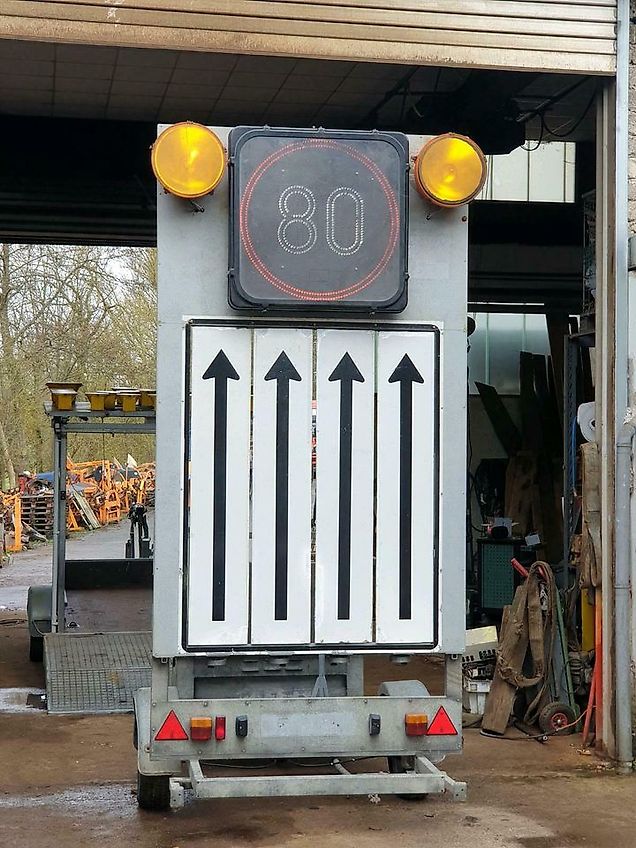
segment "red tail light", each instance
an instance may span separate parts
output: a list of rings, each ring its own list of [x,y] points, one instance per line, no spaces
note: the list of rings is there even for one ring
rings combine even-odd
[[[225,740],[226,736],[226,716],[217,716],[215,719],[215,738],[217,741],[221,741]]]

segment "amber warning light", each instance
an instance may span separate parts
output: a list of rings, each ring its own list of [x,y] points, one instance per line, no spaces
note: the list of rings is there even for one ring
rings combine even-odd
[[[448,133],[432,139],[425,144],[415,160],[415,181],[418,192],[428,200],[440,206],[453,207],[469,202],[480,192],[485,182],[487,171],[485,156],[477,144],[468,137],[452,133]]]
[[[189,199],[199,198],[213,191],[222,179],[226,165],[226,152],[218,136],[207,127],[191,122],[181,122],[173,125],[161,132],[152,148],[151,163],[153,171],[158,181],[167,191],[179,197]]]

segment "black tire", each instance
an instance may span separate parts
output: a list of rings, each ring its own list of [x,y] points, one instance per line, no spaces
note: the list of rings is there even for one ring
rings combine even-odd
[[[573,709],[567,704],[559,702],[551,702],[541,709],[539,714],[538,721],[539,726],[542,732],[551,735],[567,735],[575,732],[576,726],[576,715]]]
[[[391,756],[387,757],[389,772],[393,774],[403,774],[413,769],[413,757]],[[428,798],[428,793],[417,793],[415,794],[397,794],[396,797],[406,801],[421,801]]]
[[[29,647],[29,659],[33,662],[41,663],[43,660],[43,644],[44,642],[43,637],[38,637],[30,636]]]
[[[137,777],[137,802],[140,809],[151,811],[164,811],[170,809],[170,799],[169,776],[163,775],[143,775],[138,770]]]

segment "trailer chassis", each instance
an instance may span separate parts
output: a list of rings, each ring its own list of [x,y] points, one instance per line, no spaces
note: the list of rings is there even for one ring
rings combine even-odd
[[[239,797],[370,795],[394,794],[404,796],[444,795],[453,800],[466,800],[467,784],[454,780],[436,766],[448,753],[461,751],[461,657],[445,657],[445,695],[431,695],[419,680],[383,682],[377,696],[366,697],[361,694],[340,696],[260,697],[182,698],[173,682],[169,664],[153,660],[153,689],[139,689],[135,697],[135,738],[138,755],[138,802],[147,809],[181,808],[188,800]],[[223,715],[227,722],[227,736],[222,743],[183,741],[155,741],[155,737],[163,720],[172,710],[186,729],[192,716]],[[458,729],[456,735],[409,737],[404,734],[404,714],[421,712],[432,718],[442,706]],[[221,771],[225,762],[249,770],[251,761],[273,760],[275,773],[241,776],[230,775],[206,776],[206,762],[214,761]],[[368,759],[377,761],[375,771],[362,772],[346,767],[353,762]],[[246,738],[235,736],[234,727],[237,716],[248,720],[250,730]],[[289,763],[301,759],[306,773],[289,773]],[[379,731],[372,734],[369,723],[371,716],[379,720]],[[387,758],[389,769],[377,770],[378,758]]]

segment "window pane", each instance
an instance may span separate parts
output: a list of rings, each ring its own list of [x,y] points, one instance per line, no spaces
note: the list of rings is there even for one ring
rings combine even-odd
[[[472,335],[468,338],[469,347],[468,356],[469,390],[471,394],[478,394],[474,384],[476,381],[488,383],[487,367],[486,355],[487,351],[487,314],[483,313],[473,313],[472,316],[476,323],[476,328]]]
[[[489,359],[491,384],[502,394],[519,394],[519,353],[522,348],[523,322],[524,316],[520,314],[489,314]]]

